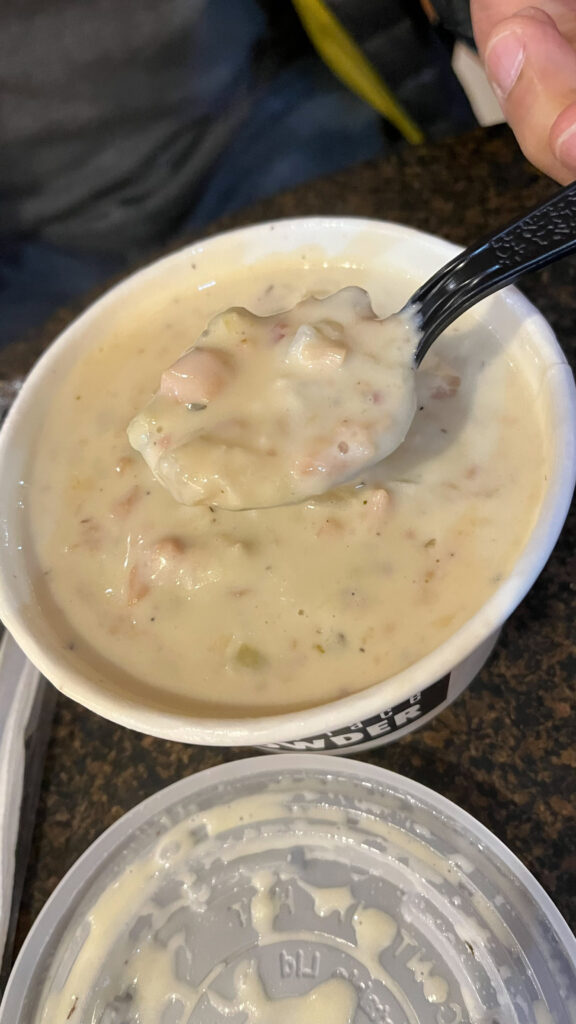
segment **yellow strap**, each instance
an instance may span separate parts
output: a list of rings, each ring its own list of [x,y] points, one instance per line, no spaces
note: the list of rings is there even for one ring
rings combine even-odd
[[[408,142],[415,144],[424,141],[424,135],[418,126],[395,99],[374,68],[351,37],[322,0],[293,0],[294,6],[310,38],[321,57],[337,77],[395,126]]]

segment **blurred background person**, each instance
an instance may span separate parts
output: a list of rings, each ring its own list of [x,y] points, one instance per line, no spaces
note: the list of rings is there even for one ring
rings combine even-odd
[[[146,257],[176,237],[272,193],[390,151],[395,146],[464,130],[476,121],[449,63],[455,32],[472,33],[466,16],[459,24],[433,26],[419,0],[338,0],[332,3],[283,0],[121,0],[4,0],[0,14],[0,343],[17,339],[47,318],[53,310]]]
[[[456,134],[476,124],[470,104],[450,65],[455,40],[474,41],[468,0],[121,0],[4,0],[0,13],[0,345],[22,337],[58,308],[218,217],[301,182],[392,151],[395,147]],[[570,172],[551,151],[551,145],[576,153],[571,83],[576,84],[576,3],[572,0],[550,0],[517,14],[515,0],[472,0],[474,27],[479,46],[508,119],[531,160],[560,180],[571,180]]]

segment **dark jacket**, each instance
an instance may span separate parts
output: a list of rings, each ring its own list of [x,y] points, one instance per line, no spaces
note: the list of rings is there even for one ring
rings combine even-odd
[[[212,169],[241,134],[246,117],[256,109],[262,95],[287,68],[318,59],[288,0],[218,0],[24,0],[4,0],[0,13],[0,237],[38,236],[60,244],[98,250],[140,251],[165,239],[181,224],[199,197]],[[330,0],[331,8],[429,138],[458,131],[473,123],[473,115],[450,68],[450,36],[429,24],[417,0]],[[396,131],[383,121],[381,127],[383,151],[402,141]],[[463,4],[442,0],[448,23]]]

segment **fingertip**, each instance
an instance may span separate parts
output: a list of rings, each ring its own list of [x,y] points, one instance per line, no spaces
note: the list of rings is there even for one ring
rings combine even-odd
[[[542,9],[535,6],[529,6],[519,10],[512,15],[498,22],[487,37],[484,49],[485,58],[493,46],[501,37],[510,33],[515,33],[521,37],[526,30],[530,31],[530,26],[535,22],[546,25],[557,32],[559,31],[558,27],[552,16]]]
[[[521,9],[512,16],[503,20],[494,28],[487,41],[484,53],[484,62],[488,76],[500,100],[505,100],[517,81],[524,65],[528,48],[533,46],[535,39],[541,36],[542,26],[546,24],[545,37],[550,41],[560,34],[553,18],[545,11],[538,7],[530,6]]]
[[[526,7],[498,23],[486,41],[484,59],[487,73],[500,100],[503,111],[527,159],[562,184],[567,184],[576,179],[576,49],[551,16],[539,7]],[[557,3],[551,8],[556,17],[558,7]]]

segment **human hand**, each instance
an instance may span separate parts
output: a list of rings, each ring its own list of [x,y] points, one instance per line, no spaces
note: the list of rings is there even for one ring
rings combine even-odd
[[[576,0],[538,0],[538,6],[521,7],[521,0],[471,0],[471,10],[476,42],[488,76],[496,91],[505,115],[526,157],[541,170],[564,185],[576,180]]]

